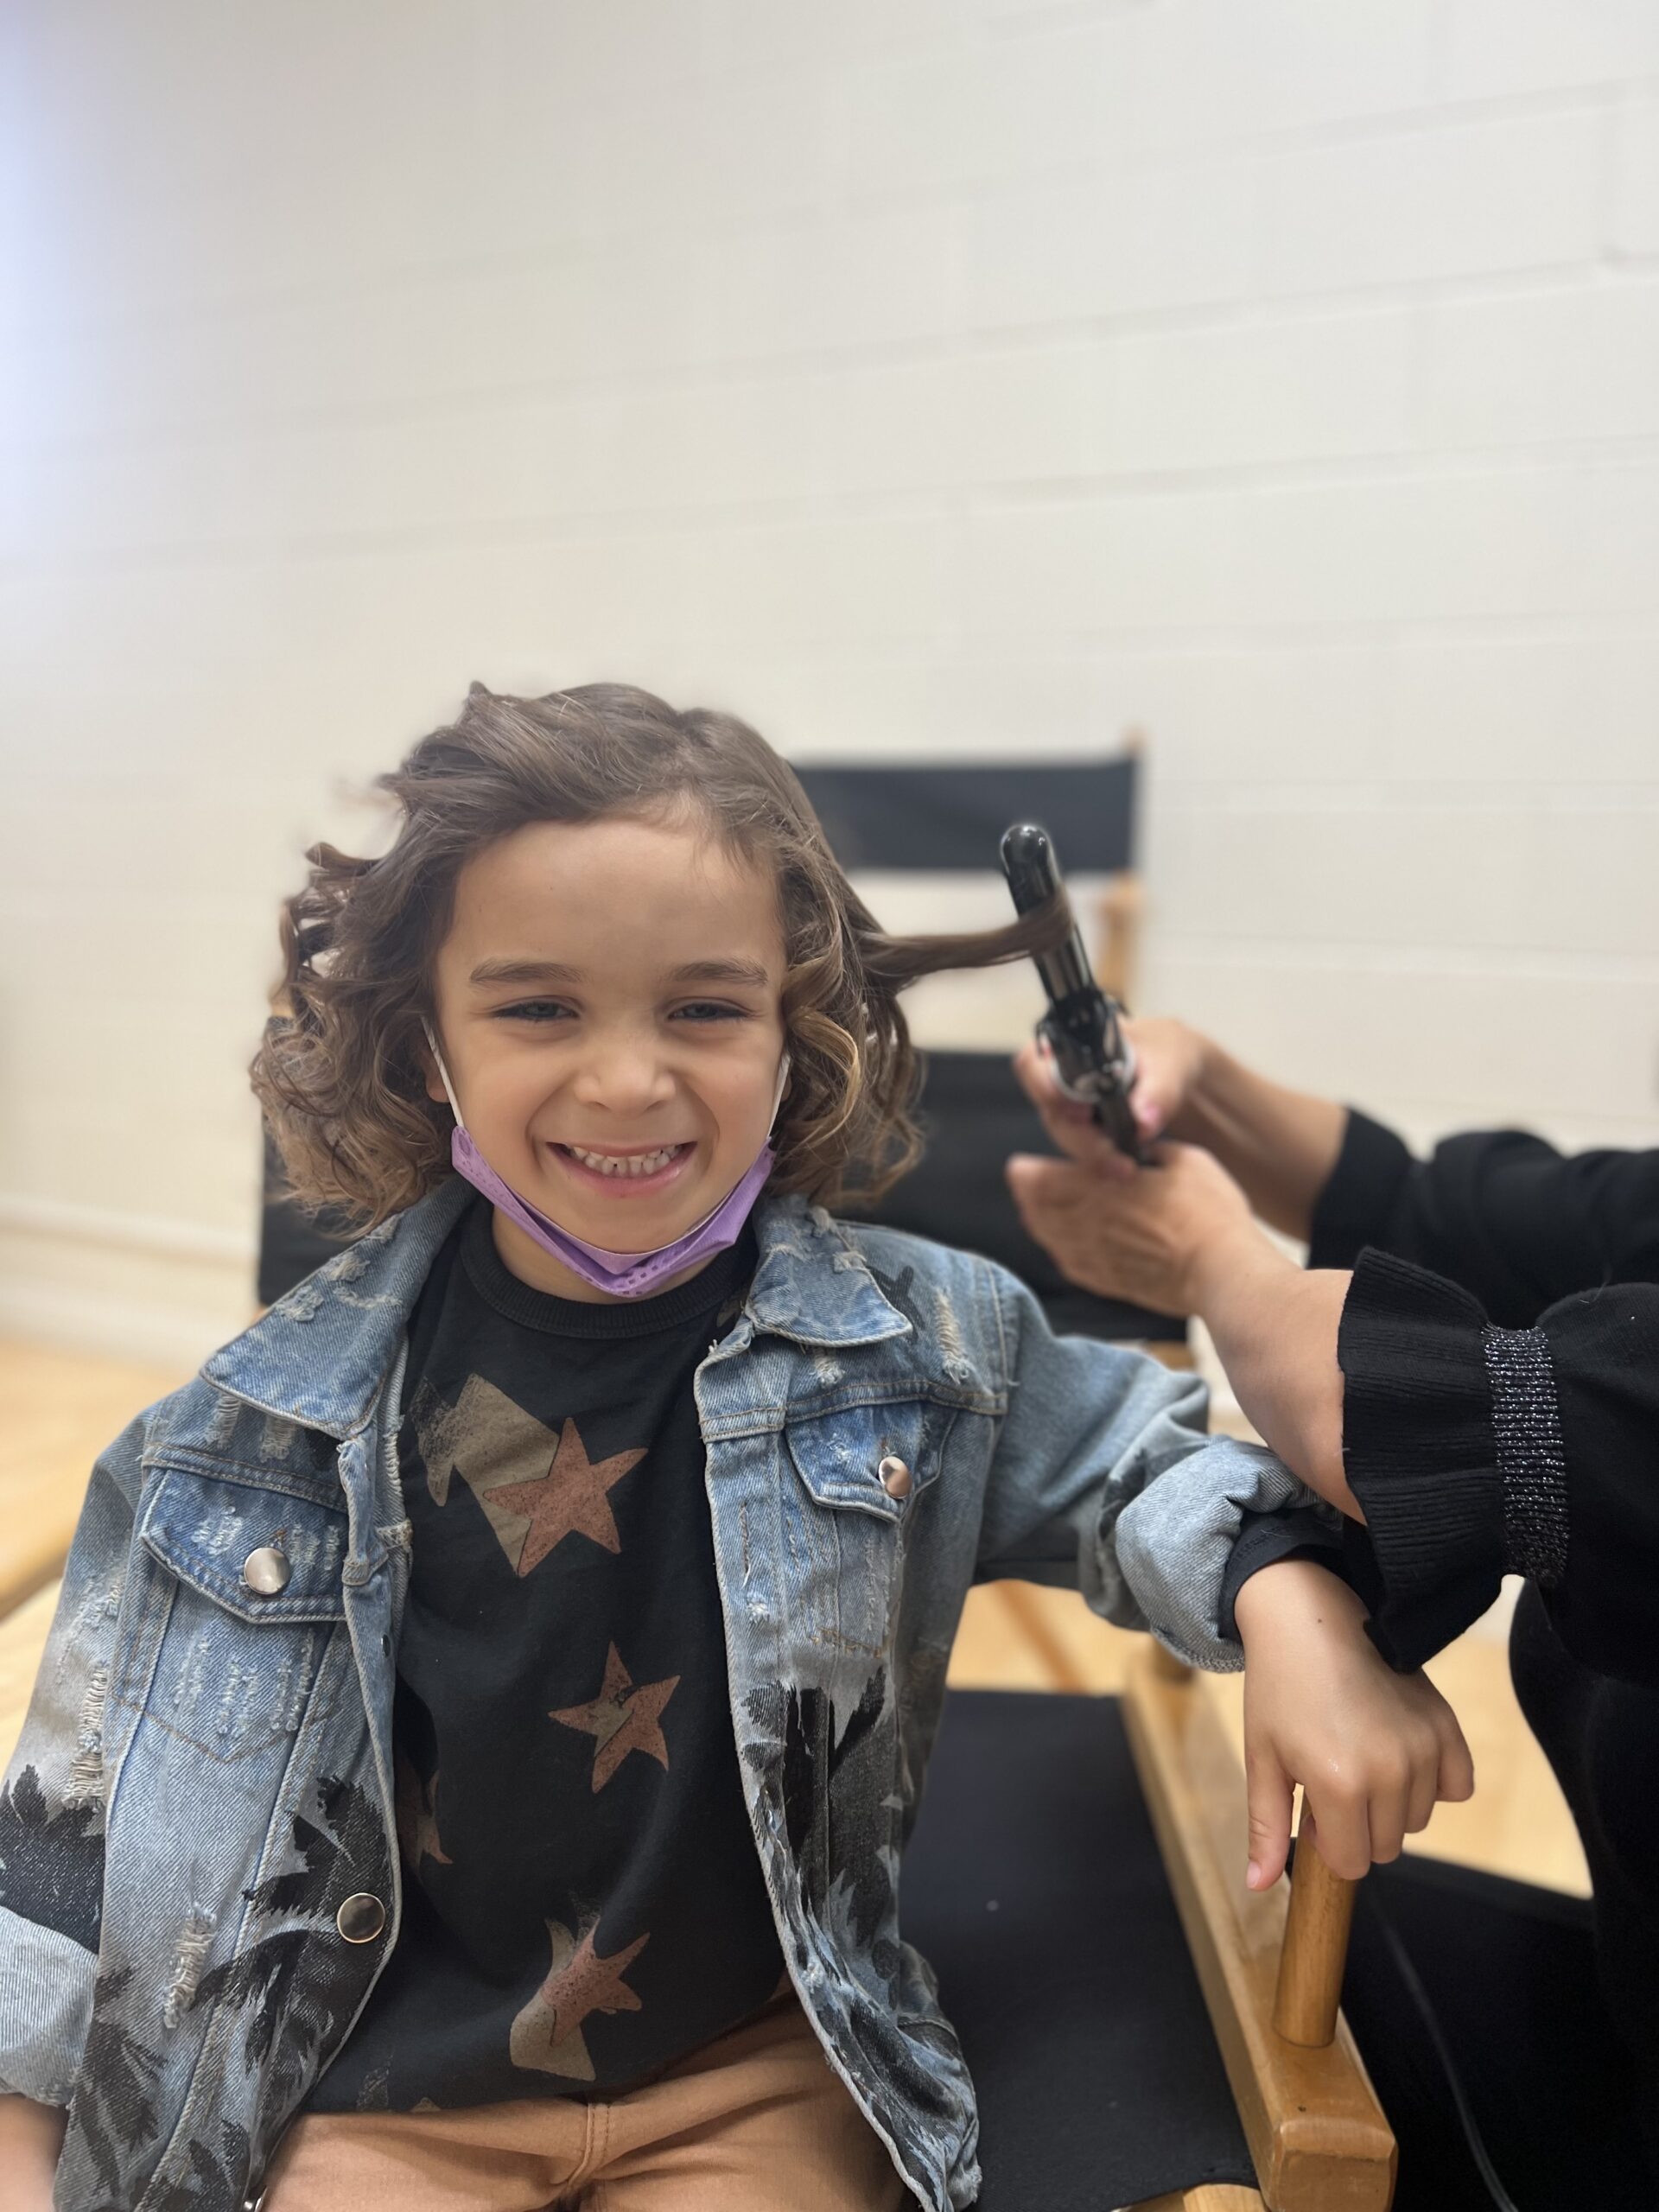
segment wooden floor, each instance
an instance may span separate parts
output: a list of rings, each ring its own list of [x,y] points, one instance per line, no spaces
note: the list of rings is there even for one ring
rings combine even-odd
[[[95,1457],[136,1414],[185,1378],[176,1373],[0,1338],[0,1616],[58,1573],[65,1525],[72,1522]]]
[[[135,1413],[182,1378],[175,1375],[0,1339],[0,1597],[37,1592],[0,1622],[0,1758],[9,1758],[50,1617],[54,1592],[48,1584],[55,1533],[70,1524],[93,1458]],[[1589,1885],[1575,1832],[1548,1768],[1514,1704],[1503,1643],[1471,1633],[1447,1649],[1429,1670],[1459,1715],[1474,1755],[1478,1784],[1471,1803],[1440,1808],[1419,1847],[1438,1856],[1584,1894]],[[976,1591],[970,1597],[952,1663],[951,1681],[963,1686],[1113,1692],[1121,1686],[1125,1656],[1135,1639],[1094,1618],[1075,1595],[1012,1584]],[[1203,1686],[1237,1734],[1242,1684],[1238,1677],[1209,1677]]]

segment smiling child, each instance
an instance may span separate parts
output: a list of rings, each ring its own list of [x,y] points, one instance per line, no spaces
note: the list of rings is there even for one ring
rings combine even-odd
[[[977,2188],[973,2087],[927,1964],[903,1938],[899,1878],[969,1586],[1001,1574],[1079,1586],[1096,1610],[1212,1667],[1241,1663],[1217,1616],[1239,1516],[1310,1499],[1270,1455],[1203,1434],[1203,1387],[1127,1349],[1052,1336],[1029,1292],[986,1260],[833,1217],[827,1207],[883,1186],[916,1154],[915,1066],[898,994],[919,975],[1021,957],[1068,926],[1052,912],[976,938],[900,939],[883,934],[836,867],[795,777],[745,724],[616,685],[532,700],[474,694],[385,781],[402,817],[387,855],[363,861],[321,847],[284,918],[283,1007],[253,1071],[299,1198],[352,1217],[365,1233],[118,1439],[95,1468],[35,1695],[0,1810],[0,2161],[20,2211],[273,2212],[873,2212],[967,2204]],[[1255,1577],[1323,1577],[1332,1600],[1297,1608],[1254,1694],[1254,1723],[1319,1793],[1336,1765],[1381,1789],[1457,1793],[1455,1722],[1376,1659],[1339,1584],[1294,1560]]]

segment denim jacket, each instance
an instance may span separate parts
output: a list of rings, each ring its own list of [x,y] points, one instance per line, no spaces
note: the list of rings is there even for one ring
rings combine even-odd
[[[281,2133],[358,2017],[397,1939],[403,1893],[394,1821],[391,1726],[397,1643],[410,1556],[396,1450],[409,1316],[435,1256],[470,1193],[454,1180],[320,1269],[115,1441],[95,1467],[34,1699],[0,1806],[0,2087],[69,2110],[54,2202],[66,2212],[234,2212],[254,2201]],[[977,2187],[973,2088],[926,1962],[899,1937],[899,1869],[943,1702],[948,1654],[969,1584],[1000,1574],[1081,1586],[1094,1609],[1215,1669],[1240,1663],[1216,1629],[1218,1588],[1240,1514],[1308,1498],[1270,1455],[1202,1435],[1203,1386],[1129,1351],[1051,1335],[1030,1294],[989,1262],[886,1230],[838,1223],[798,1200],[766,1200],[755,1217],[761,1257],[743,1311],[696,1374],[739,1761],[756,1845],[790,1977],[830,2058],[923,2206],[969,2203]]]

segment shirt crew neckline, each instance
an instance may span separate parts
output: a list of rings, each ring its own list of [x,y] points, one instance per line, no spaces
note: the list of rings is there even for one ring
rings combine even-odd
[[[758,1262],[758,1247],[752,1226],[747,1224],[735,1246],[715,1255],[696,1276],[671,1290],[641,1299],[608,1303],[567,1299],[525,1285],[508,1268],[495,1246],[493,1230],[493,1207],[481,1198],[471,1207],[463,1229],[461,1259],[472,1287],[489,1306],[511,1321],[551,1335],[601,1339],[634,1338],[666,1332],[720,1307],[749,1282]]]

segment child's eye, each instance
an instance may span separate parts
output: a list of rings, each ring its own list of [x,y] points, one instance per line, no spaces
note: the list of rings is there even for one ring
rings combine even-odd
[[[723,1002],[708,1001],[693,1001],[676,1008],[673,1018],[702,1022],[728,1020],[739,1020],[749,1018],[747,1009]]]
[[[494,1009],[492,1019],[542,1023],[575,1017],[575,1010],[563,1002],[544,999],[516,1003]]]

